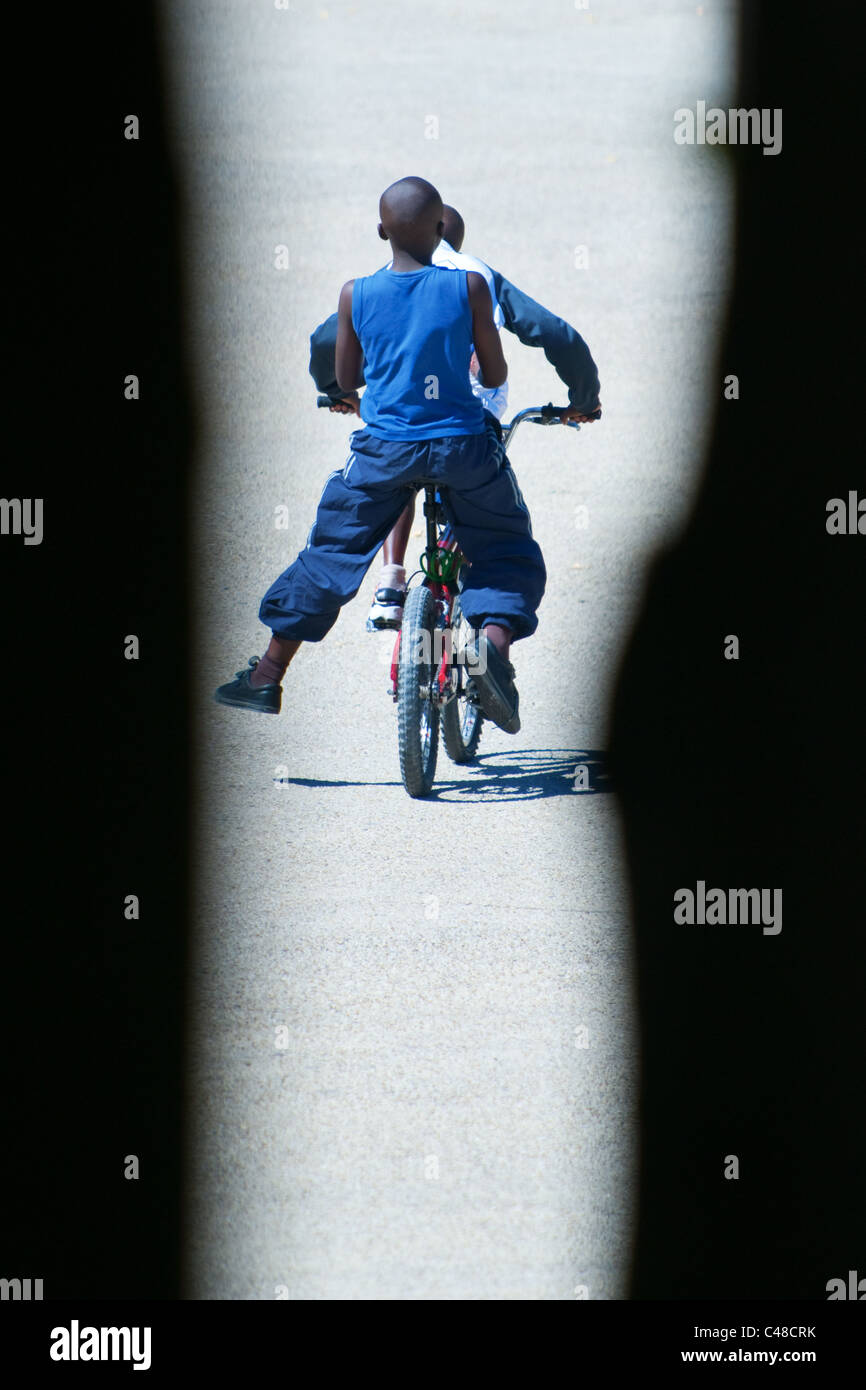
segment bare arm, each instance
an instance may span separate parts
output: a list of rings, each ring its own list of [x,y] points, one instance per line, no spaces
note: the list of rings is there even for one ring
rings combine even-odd
[[[342,288],[339,299],[337,332],[335,352],[335,374],[337,383],[341,391],[348,394],[356,390],[363,382],[362,366],[363,362],[363,352],[352,323],[352,301],[354,281],[348,281]]]
[[[482,275],[473,271],[467,271],[467,288],[473,323],[473,344],[481,371],[480,382],[485,387],[499,387],[507,380],[507,365],[503,352],[499,333],[494,323],[491,296],[487,283]]]

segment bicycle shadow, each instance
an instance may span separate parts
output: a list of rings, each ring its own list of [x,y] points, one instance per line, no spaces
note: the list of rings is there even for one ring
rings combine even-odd
[[[463,765],[467,777],[451,781],[438,776],[428,800],[496,802],[546,799],[550,797],[592,795],[612,791],[612,785],[605,752],[601,750],[509,750],[476,756],[472,763]]]
[[[447,766],[444,751],[440,749],[439,774],[429,797],[422,799],[433,804],[438,801],[471,802],[538,800],[556,796],[591,795],[613,791],[605,752],[600,750],[509,750],[479,755],[470,763],[463,765],[463,776],[459,779],[442,778],[441,774]],[[299,786],[311,789],[331,787],[401,787],[400,781],[373,782],[319,779],[307,777],[274,778],[276,786]]]

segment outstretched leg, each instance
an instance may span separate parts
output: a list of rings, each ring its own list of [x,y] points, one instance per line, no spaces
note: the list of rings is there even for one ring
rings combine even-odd
[[[345,468],[328,477],[307,543],[294,562],[272,584],[262,600],[259,617],[273,632],[265,657],[215,692],[216,702],[266,713],[279,713],[282,677],[302,642],[322,641],[337,619],[341,607],[356,594],[373,559],[404,510],[415,488],[400,478],[400,459],[381,442],[353,435],[353,448]]]

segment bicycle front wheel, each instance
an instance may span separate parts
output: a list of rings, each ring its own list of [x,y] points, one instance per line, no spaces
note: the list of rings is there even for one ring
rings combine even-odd
[[[475,758],[479,744],[484,716],[480,706],[462,696],[453,698],[442,711],[442,731],[446,750],[451,760],[458,764],[469,763]]]
[[[478,748],[484,717],[481,707],[473,693],[470,680],[469,691],[462,691],[444,706],[441,717],[442,733],[446,751],[453,762],[461,764],[473,761]],[[471,632],[462,615],[459,598],[455,598],[451,618],[456,641]]]
[[[398,676],[398,741],[401,775],[405,789],[412,798],[420,798],[429,795],[435,776],[439,735],[439,707],[431,700],[433,683],[437,673],[436,646],[434,641],[435,619],[435,603],[430,590],[422,584],[409,591],[405,602],[401,631]]]

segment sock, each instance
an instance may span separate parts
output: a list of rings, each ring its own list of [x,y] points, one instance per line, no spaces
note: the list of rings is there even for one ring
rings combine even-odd
[[[301,641],[280,639],[272,635],[267,651],[250,674],[250,686],[256,688],[272,683],[280,683],[290,662],[300,646]]]
[[[486,623],[483,628],[484,633],[500,655],[507,661],[509,657],[509,651],[513,633],[512,629],[493,623]]]
[[[404,589],[406,584],[405,566],[393,564],[383,564],[377,588]]]

